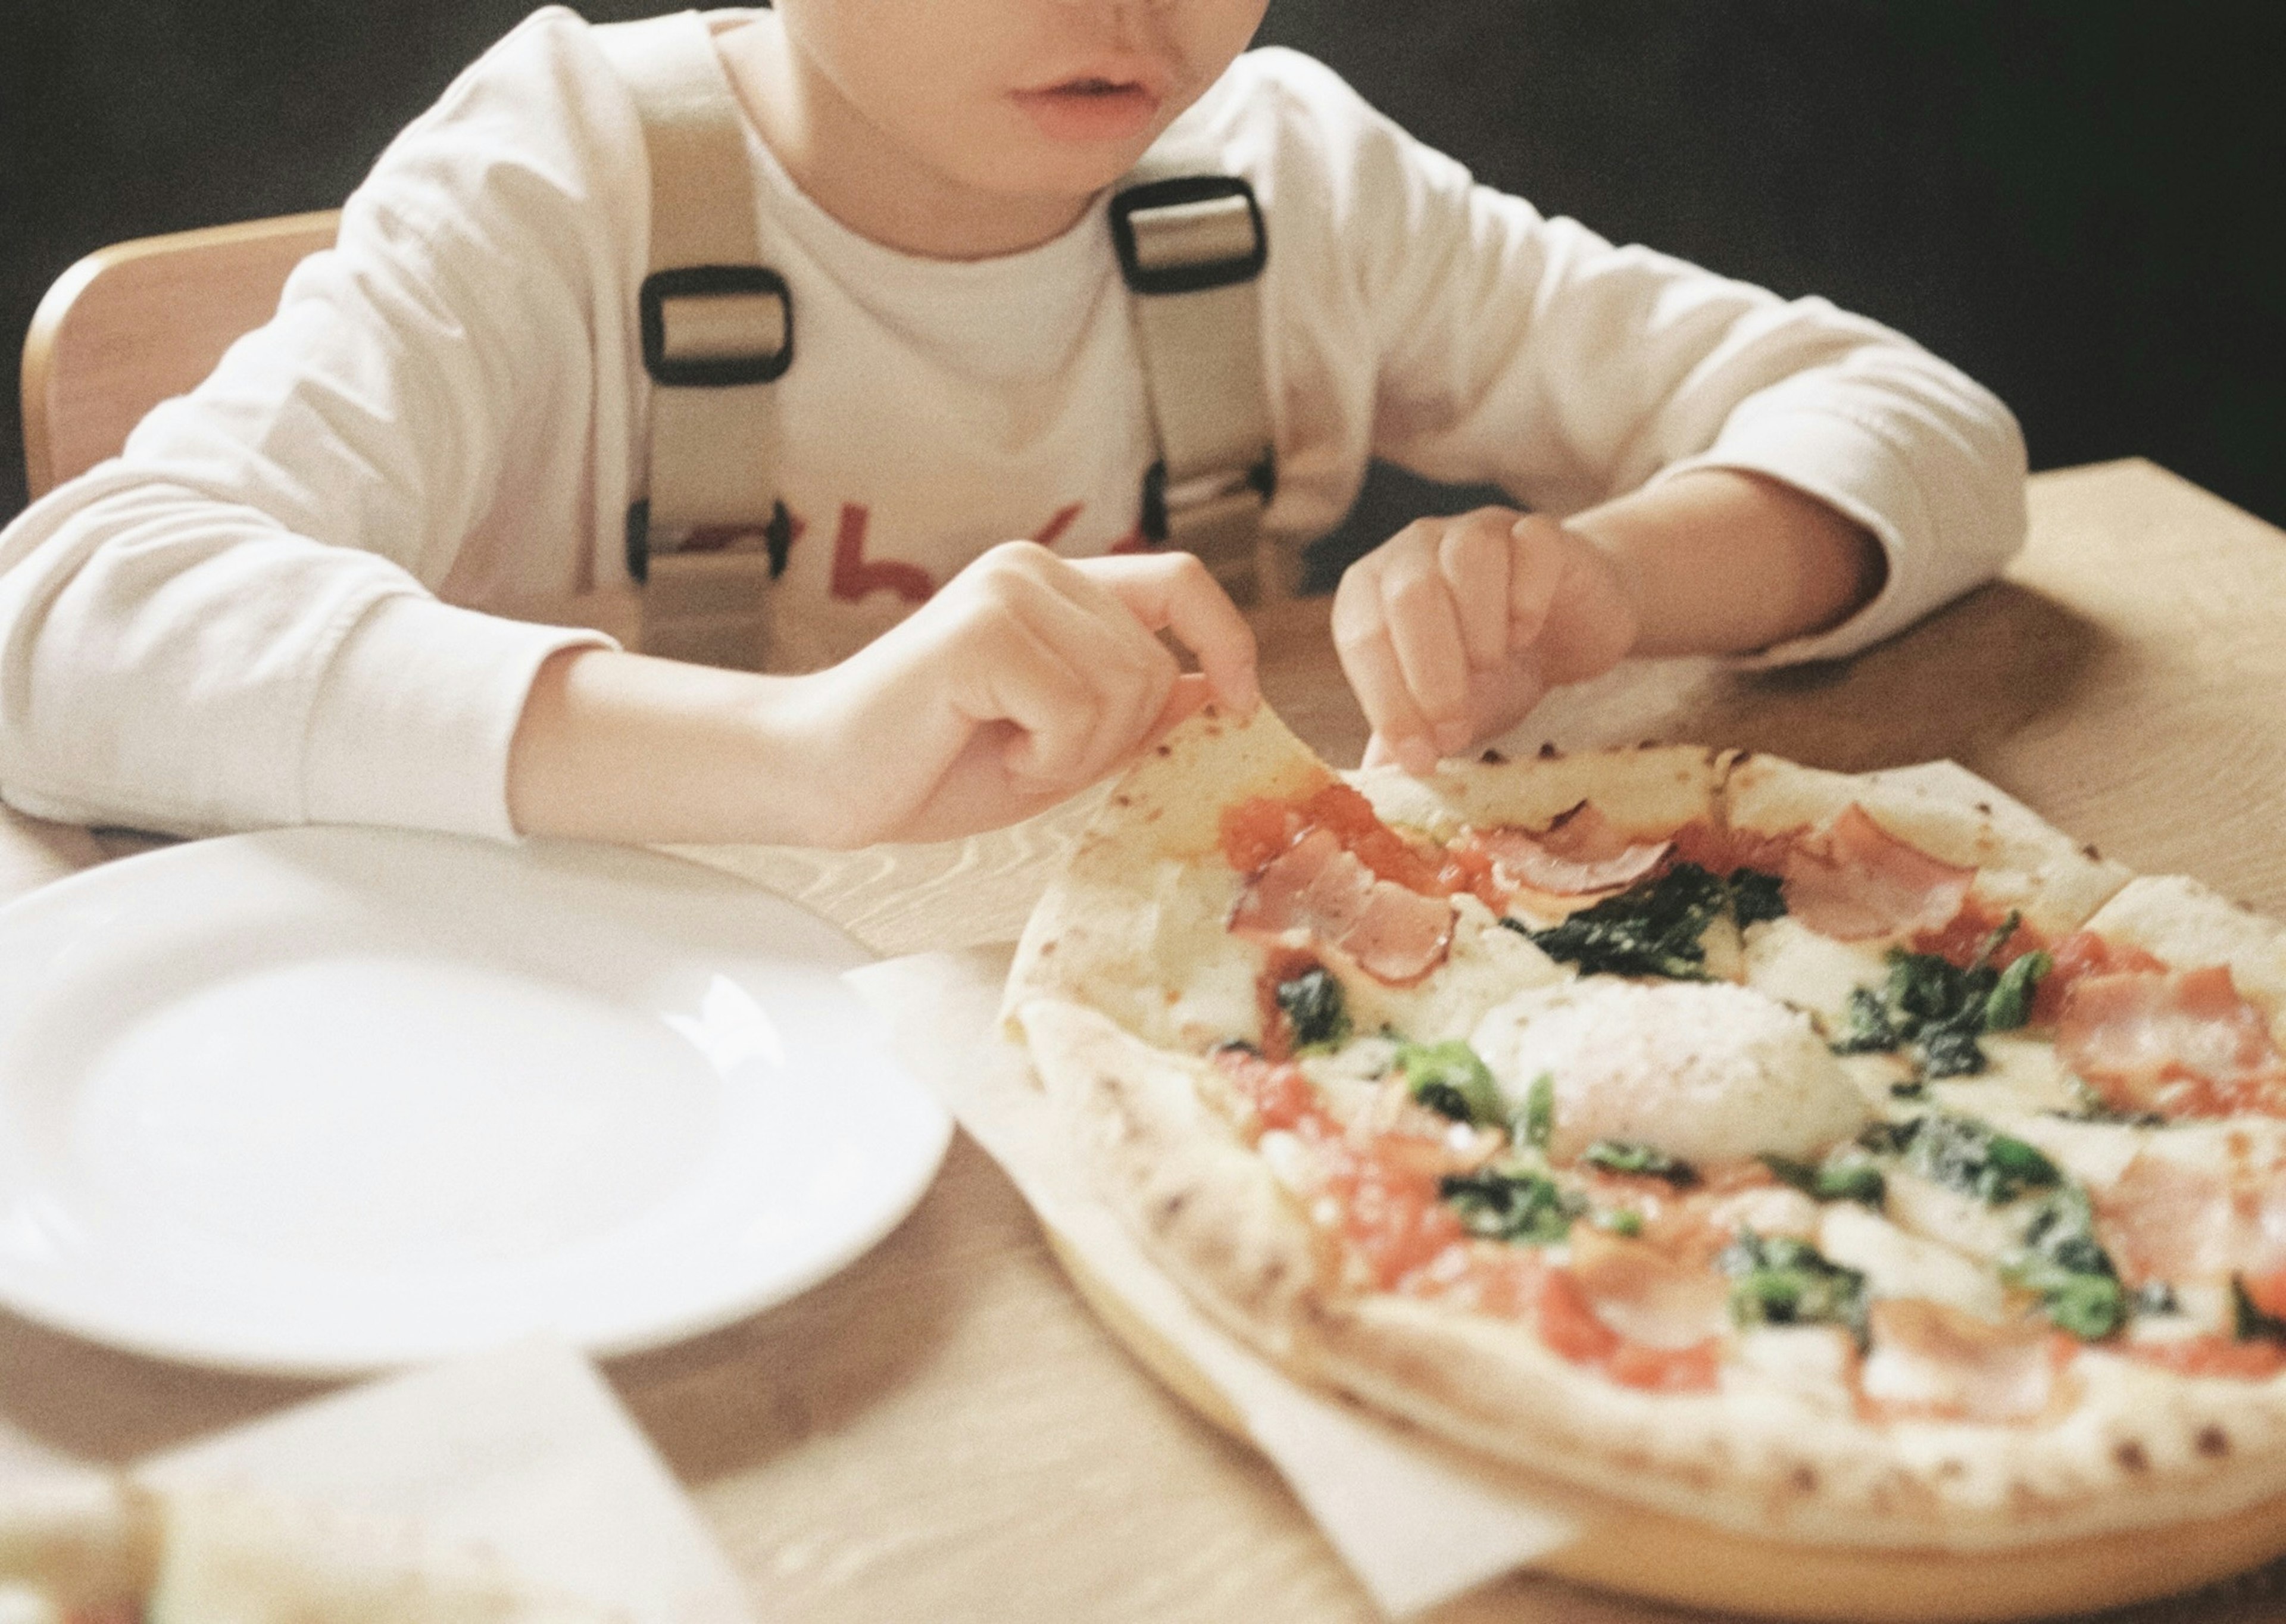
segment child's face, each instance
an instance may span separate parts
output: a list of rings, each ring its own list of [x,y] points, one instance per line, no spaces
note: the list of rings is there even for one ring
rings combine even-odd
[[[1251,38],[1267,0],[776,0],[788,41],[858,114],[925,166],[966,186],[988,193],[1077,198],[1091,195],[1123,175],[1162,130],[1213,83]]]

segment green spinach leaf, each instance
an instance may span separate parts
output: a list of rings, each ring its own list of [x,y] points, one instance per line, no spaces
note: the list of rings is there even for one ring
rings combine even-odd
[[[1458,1121],[1478,1125],[1505,1125],[1508,1109],[1489,1070],[1465,1041],[1452,1039],[1431,1045],[1402,1044],[1396,1057],[1411,1097],[1427,1108]]]
[[[1581,1161],[1612,1172],[1658,1178],[1681,1188],[1697,1184],[1699,1176],[1694,1167],[1651,1146],[1635,1142],[1599,1139],[1589,1145],[1581,1154]]]
[[[2024,1248],[2000,1260],[2000,1273],[2012,1284],[2038,1293],[2051,1322],[2082,1340],[2101,1340],[2116,1333],[2129,1317],[2130,1303],[2112,1261],[2095,1236],[2092,1207],[2085,1190],[2067,1184],[2041,1201],[2027,1229]]]
[[[1322,966],[1315,966],[1277,985],[1275,999],[1289,1021],[1297,1050],[1336,1046],[1351,1036],[1352,1023],[1341,982]]]
[[[1760,1325],[1836,1324],[1849,1329],[1863,1350],[1867,1342],[1867,1300],[1864,1273],[1830,1261],[1807,1242],[1782,1237],[1765,1239],[1744,1229],[1716,1258],[1717,1266],[1732,1280],[1728,1303],[1733,1322],[1744,1328]]]
[[[1567,1236],[1574,1220],[1587,1212],[1588,1204],[1580,1194],[1563,1189],[1546,1175],[1526,1170],[1486,1170],[1474,1174],[1448,1176],[1439,1181],[1439,1194],[1469,1233],[1486,1238],[1541,1245],[1558,1243]]]

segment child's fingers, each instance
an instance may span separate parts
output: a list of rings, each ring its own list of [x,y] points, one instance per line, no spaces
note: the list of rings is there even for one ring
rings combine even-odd
[[[1412,528],[1390,548],[1377,574],[1382,622],[1405,688],[1436,749],[1450,752],[1466,745],[1469,659],[1454,591],[1439,567],[1441,523],[1425,522]]]
[[[1438,561],[1456,612],[1467,662],[1471,670],[1481,672],[1499,667],[1508,658],[1510,617],[1509,580],[1513,547],[1512,530],[1518,516],[1512,508],[1482,508],[1456,519],[1445,528],[1439,542]]]
[[[1437,754],[1429,727],[1414,702],[1383,623],[1377,584],[1367,580],[1352,587],[1359,572],[1353,568],[1337,590],[1332,617],[1333,641],[1345,675],[1387,755],[1412,770],[1424,772],[1433,769]]]
[[[961,669],[977,694],[971,713],[977,721],[1009,721],[1021,730],[1005,751],[1011,775],[1036,784],[1075,788],[1092,781],[1139,741],[1158,713],[1178,674],[1173,658],[1113,595],[1037,548],[997,548],[974,582],[981,616]]]
[[[1053,579],[1035,608],[1034,628],[1090,691],[1093,710],[1082,746],[1065,756],[1050,777],[1063,788],[1077,789],[1107,773],[1148,737],[1180,674],[1175,658],[1115,596],[1068,573]]]
[[[1515,521],[1510,531],[1510,555],[1506,609],[1512,649],[1529,648],[1539,641],[1547,625],[1565,572],[1565,539],[1558,524],[1542,515],[1527,515]]]
[[[1250,715],[1259,702],[1256,643],[1251,628],[1203,564],[1191,554],[1173,553],[1110,557],[1080,562],[1074,567],[1108,589],[1149,632],[1170,631],[1195,658],[1212,693],[1242,716]]]

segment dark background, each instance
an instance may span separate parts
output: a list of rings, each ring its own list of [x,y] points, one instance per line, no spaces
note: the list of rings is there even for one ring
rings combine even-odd
[[[1320,55],[1408,128],[1541,207],[1790,294],[1815,291],[1903,328],[1994,387],[2024,420],[2036,468],[2146,454],[2274,521],[2286,522],[2286,282],[2269,248],[2286,180],[2286,4],[2216,0],[1273,0],[1262,37]],[[23,502],[15,366],[20,335],[47,283],[81,254],[122,238],[338,203],[391,134],[528,7],[525,0],[4,0],[0,29],[0,521]],[[1370,487],[1357,524],[1375,536],[1450,495],[1384,476]],[[651,0],[588,0],[595,21],[662,9]]]

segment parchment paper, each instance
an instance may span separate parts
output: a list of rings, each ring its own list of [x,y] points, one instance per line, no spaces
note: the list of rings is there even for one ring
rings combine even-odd
[[[686,1495],[592,1366],[560,1344],[533,1342],[361,1385],[224,1432],[142,1463],[135,1475],[161,1492],[227,1487],[416,1530],[422,1549],[487,1553],[510,1572],[544,1589],[615,1611],[633,1624],[753,1624],[738,1580]]]
[[[1383,1611],[1396,1616],[1427,1608],[1569,1543],[1581,1533],[1576,1516],[1561,1504],[1517,1493],[1512,1486],[1474,1474],[1391,1425],[1294,1384],[1203,1317],[1150,1262],[1115,1215],[1073,1176],[1049,1103],[1031,1076],[1028,1057],[997,1034],[996,1015],[1013,949],[1003,946],[902,958],[854,971],[847,978],[890,1022],[901,1059],[937,1092],[964,1128],[1006,1171],[1036,1212],[1154,1330],[1192,1363],[1236,1409],[1252,1439],[1281,1475]]]

